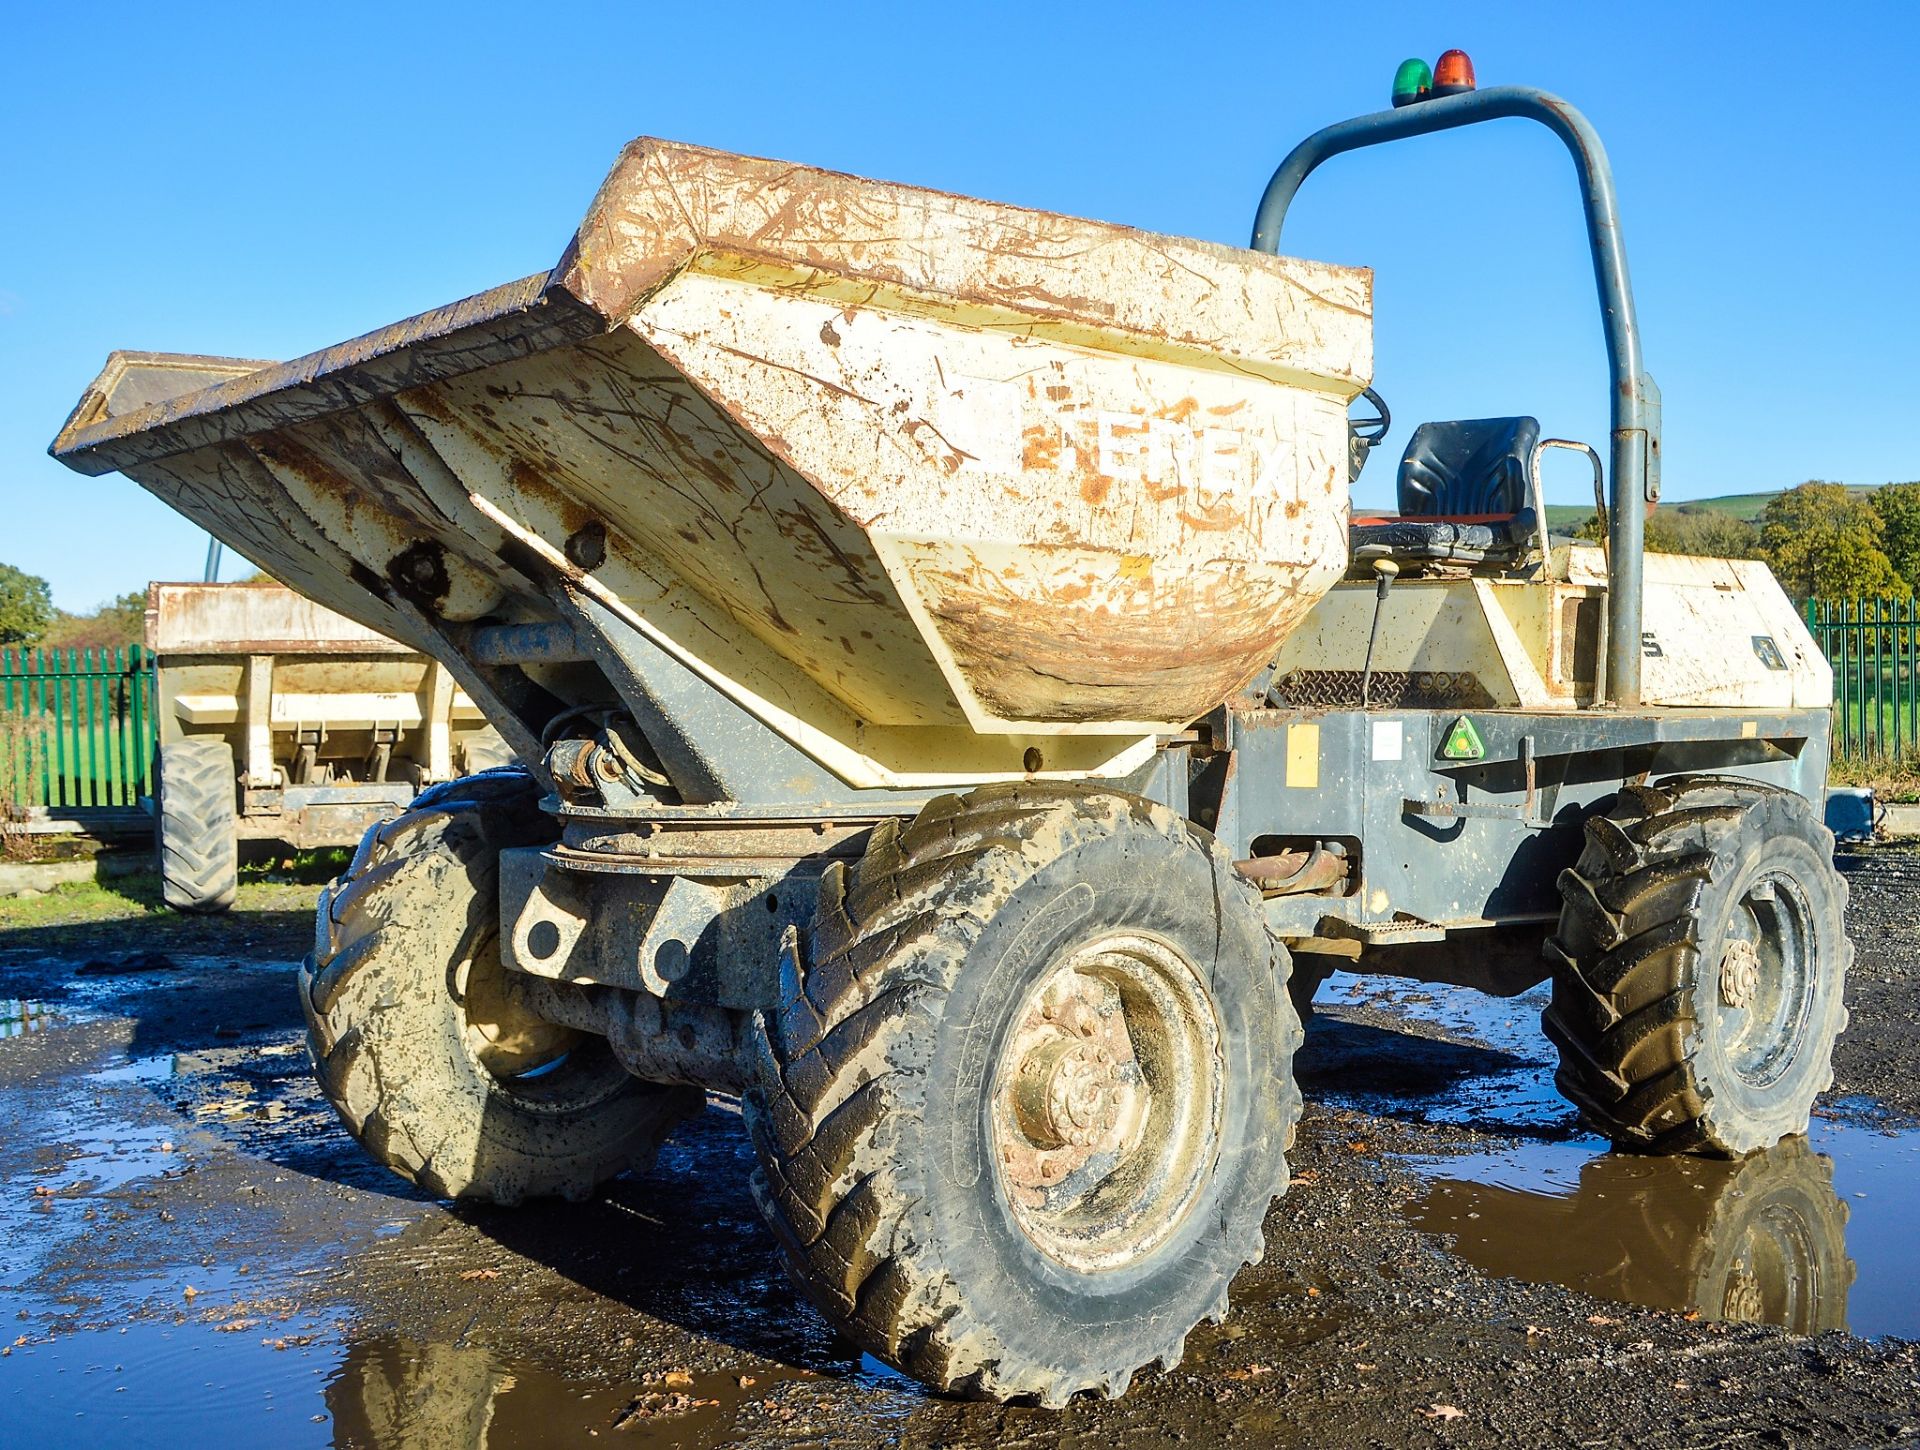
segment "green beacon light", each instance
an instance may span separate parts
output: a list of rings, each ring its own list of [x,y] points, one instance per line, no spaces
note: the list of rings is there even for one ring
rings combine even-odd
[[[1412,58],[1402,62],[1397,69],[1392,86],[1392,105],[1396,108],[1412,104],[1427,98],[1431,93],[1433,81],[1432,71],[1424,59]]]

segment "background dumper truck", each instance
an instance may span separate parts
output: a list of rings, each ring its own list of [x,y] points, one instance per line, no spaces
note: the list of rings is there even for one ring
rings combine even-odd
[[[504,745],[442,664],[273,582],[219,584],[153,583],[147,592],[146,641],[156,672],[157,728],[155,826],[164,897],[177,910],[224,911],[234,900],[240,839],[273,840],[297,849],[356,844],[368,828],[400,813],[427,784],[510,761]]]
[[[555,268],[280,367],[235,366],[170,394],[151,368],[108,368],[53,445],[75,469],[124,472],[304,593],[439,660],[524,764],[426,790],[325,891],[299,988],[321,1085],[370,1153],[433,1193],[498,1202],[583,1194],[638,1162],[710,1091],[738,1094],[759,1161],[753,1189],[796,1281],[851,1340],[936,1388],[1007,1398],[1121,1393],[1142,1366],[1178,1363],[1193,1325],[1226,1314],[1233,1275],[1258,1258],[1301,1105],[1292,1067],[1306,987],[1335,964],[1516,992],[1550,978],[1560,1088],[1623,1151],[1741,1156],[1804,1130],[1843,1019],[1844,893],[1817,805],[1827,770],[1830,674],[1786,597],[1760,564],[1644,556],[1643,514],[1659,494],[1659,395],[1644,367],[1614,190],[1598,136],[1566,102],[1521,86],[1474,91],[1457,56],[1393,108],[1310,136],[1280,166],[1244,250],[648,139],[624,150]],[[1287,205],[1314,168],[1346,150],[1506,116],[1541,122],[1567,145],[1581,185],[1608,348],[1613,426],[1602,452],[1545,435],[1532,417],[1423,423],[1405,446],[1393,519],[1353,520],[1349,488],[1387,419],[1348,410],[1373,384],[1371,274],[1279,254]],[[1539,459],[1565,445],[1591,460],[1607,527],[1599,547],[1545,531]]]

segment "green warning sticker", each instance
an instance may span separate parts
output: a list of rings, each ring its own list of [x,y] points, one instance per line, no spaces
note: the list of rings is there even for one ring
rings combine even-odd
[[[1477,760],[1483,758],[1486,752],[1484,744],[1479,733],[1471,720],[1463,714],[1449,727],[1441,751],[1442,757],[1452,760]]]

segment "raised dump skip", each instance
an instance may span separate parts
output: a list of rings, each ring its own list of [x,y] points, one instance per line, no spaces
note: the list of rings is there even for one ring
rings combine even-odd
[[[1346,404],[1371,376],[1370,274],[645,139],[626,148],[557,269],[283,366],[117,354],[72,415],[53,452],[82,472],[121,470],[311,597],[444,658],[469,624],[556,621],[555,595],[574,593],[633,627],[853,785],[892,785],[1115,772],[1238,689],[1339,576],[1347,560]]]

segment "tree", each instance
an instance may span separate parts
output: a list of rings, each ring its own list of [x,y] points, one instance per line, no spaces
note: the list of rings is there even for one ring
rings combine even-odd
[[[146,597],[145,590],[128,592],[109,601],[88,614],[76,614],[60,611],[45,636],[45,644],[52,648],[117,649],[140,643],[144,637]]]
[[[1801,599],[1820,597],[1907,597],[1913,592],[1907,580],[1896,570],[1882,546],[1881,516],[1874,504],[1837,484],[1811,480],[1768,501],[1762,520],[1759,552],[1788,592]]]
[[[1753,558],[1759,550],[1759,531],[1748,521],[1718,510],[1689,505],[1658,509],[1648,516],[1646,523],[1647,548],[1655,552],[1722,558]]]
[[[1874,490],[1868,497],[1880,522],[1882,548],[1894,569],[1910,582],[1920,579],[1920,481],[1886,485]]]
[[[1760,536],[1752,524],[1733,515],[1699,505],[1664,506],[1647,514],[1644,529],[1645,548],[1648,552],[1716,558],[1757,558]],[[1583,523],[1576,537],[1597,542],[1603,535],[1598,514],[1593,514]]]
[[[28,574],[12,565],[0,564],[0,646],[33,645],[43,638],[54,617],[50,587],[44,579]]]

